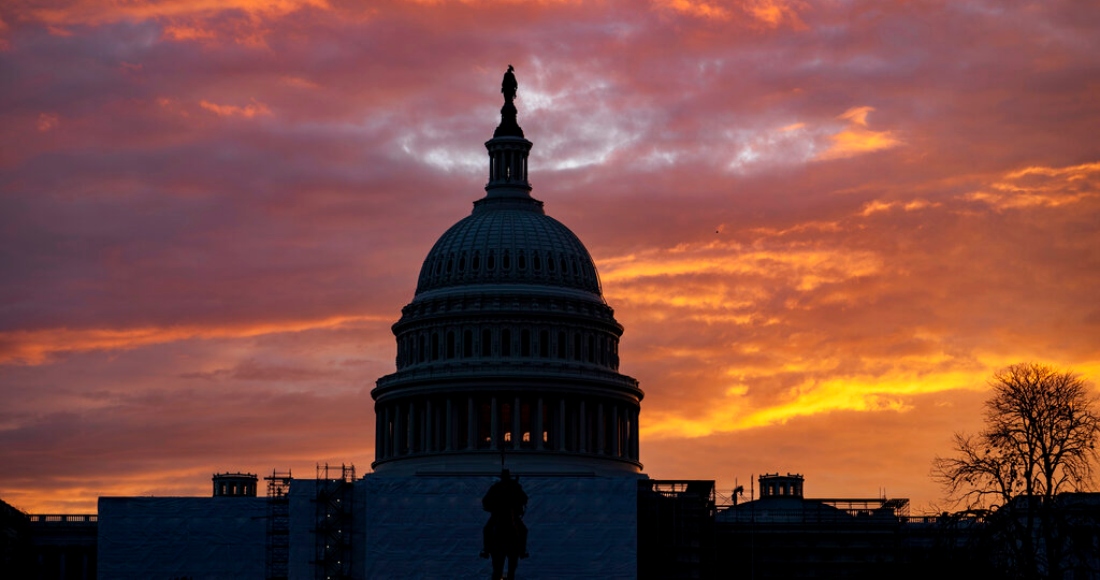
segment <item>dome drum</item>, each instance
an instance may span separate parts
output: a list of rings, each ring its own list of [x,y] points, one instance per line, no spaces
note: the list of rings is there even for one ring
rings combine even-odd
[[[490,319],[481,320],[471,319],[442,321],[435,324],[413,324],[396,334],[398,346],[396,364],[399,371],[427,366],[442,367],[466,363],[492,363],[496,361],[511,361],[537,365],[547,363],[605,368],[614,371],[619,367],[619,335],[615,330],[590,324],[580,325],[552,324],[542,320]]]

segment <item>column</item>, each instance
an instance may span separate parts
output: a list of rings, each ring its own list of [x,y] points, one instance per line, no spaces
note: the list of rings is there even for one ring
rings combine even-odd
[[[415,405],[409,401],[408,406],[407,442],[407,450],[409,454],[413,453],[415,449],[416,425]]]
[[[599,402],[597,409],[597,447],[596,451],[601,454],[605,454],[606,444],[606,423],[603,404]]]
[[[619,404],[612,405],[612,425],[613,427],[611,441],[611,445],[612,455],[615,457],[622,457],[621,436],[621,432],[622,428],[620,423],[619,410]]]
[[[434,432],[434,423],[435,419],[433,415],[432,400],[428,399],[425,404],[425,408],[424,443],[421,449],[426,452],[431,452],[436,451],[433,438]]]
[[[471,450],[476,448],[476,439],[477,435],[476,426],[476,414],[475,403],[472,395],[468,400],[467,442],[467,449]]]
[[[541,396],[537,398],[534,421],[535,428],[532,436],[536,438],[535,445],[535,449],[541,450],[544,449],[543,434],[544,429],[543,422],[543,418],[544,406],[543,399]]]
[[[499,411],[496,397],[491,397],[491,405],[490,448],[497,451],[499,448],[499,439],[500,439],[498,431],[499,427]]]
[[[400,404],[394,404],[394,430],[395,450],[394,455],[396,456],[404,454],[405,444],[407,432],[405,422],[405,416],[401,411]]]
[[[639,441],[640,435],[638,425],[638,413],[637,409],[631,409],[629,413],[631,420],[631,435],[630,458],[636,461],[639,459]]]
[[[521,412],[520,399],[517,395],[514,400],[514,405],[512,415],[512,449],[520,449],[522,441]]]
[[[559,399],[558,430],[555,445],[552,447],[558,451],[564,451],[566,438],[565,429],[566,406],[565,399]]]
[[[578,423],[579,427],[578,432],[578,450],[582,453],[587,452],[587,432],[586,409],[586,402],[582,399],[579,406]]]
[[[448,452],[454,450],[454,430],[453,411],[452,400],[449,396],[446,401],[445,433],[444,444],[444,450]]]
[[[383,409],[382,411],[376,412],[376,434],[375,438],[376,448],[376,460],[384,459],[385,457],[383,450],[384,443],[382,435],[383,431],[383,427],[385,424],[385,413]]]

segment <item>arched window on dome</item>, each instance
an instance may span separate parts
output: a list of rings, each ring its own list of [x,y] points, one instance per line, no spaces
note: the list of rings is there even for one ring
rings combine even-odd
[[[440,355],[440,351],[439,336],[438,332],[433,332],[431,336],[431,360],[434,361],[439,359]]]
[[[458,258],[457,272],[461,274],[465,272],[467,258],[466,260],[466,254],[464,251]]]
[[[503,271],[508,272],[511,267],[511,258],[509,250],[504,250],[501,265]]]
[[[549,358],[549,332],[544,329],[540,330],[539,337],[539,356],[542,358]]]
[[[540,257],[537,251],[533,253],[532,260],[532,264],[534,272],[541,272],[542,268],[542,262]]]
[[[473,356],[473,334],[471,330],[467,329],[463,331],[462,346],[463,344],[463,358],[469,358]]]
[[[518,265],[518,269],[525,272],[527,263],[526,262],[526,255],[524,251],[519,251],[517,259]]]
[[[511,330],[507,328],[501,330],[501,357],[511,357]]]
[[[425,344],[426,340],[424,334],[420,334],[418,337],[418,341],[417,356],[418,362],[422,363],[425,362],[426,354],[426,349]]]
[[[486,261],[486,269],[489,271],[495,271],[495,254],[493,250],[489,250],[488,255]]]
[[[574,333],[573,342],[573,360],[580,361],[582,360],[582,350],[581,333]]]
[[[567,354],[566,334],[565,331],[559,331],[557,337],[557,353],[556,351],[557,358],[562,359],[566,358]]]
[[[521,330],[521,343],[520,356],[525,357],[531,356],[531,334],[529,329],[525,328]]]
[[[487,328],[482,330],[480,349],[482,357],[490,357],[492,354],[492,331]]]
[[[451,359],[455,358],[456,349],[455,346],[455,335],[453,331],[448,331],[446,335],[446,358]]]
[[[587,334],[585,338],[586,353],[587,357],[587,362],[591,363],[595,362],[595,357],[594,338],[591,334]]]
[[[472,271],[477,272],[480,270],[480,251],[475,251],[472,257],[471,263],[471,267]]]

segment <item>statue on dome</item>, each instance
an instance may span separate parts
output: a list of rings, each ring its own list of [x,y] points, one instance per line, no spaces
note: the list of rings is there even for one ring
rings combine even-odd
[[[483,509],[491,514],[483,529],[483,549],[479,556],[483,558],[492,558],[492,580],[501,580],[504,569],[505,558],[508,562],[508,578],[513,580],[519,559],[528,557],[526,545],[528,530],[522,520],[527,504],[528,498],[517,478],[512,478],[508,469],[502,469],[500,481],[494,483],[489,489],[482,500]]]
[[[518,83],[514,74],[514,67],[510,64],[503,78],[501,90],[504,96],[506,103],[512,103],[515,99],[518,87]]]

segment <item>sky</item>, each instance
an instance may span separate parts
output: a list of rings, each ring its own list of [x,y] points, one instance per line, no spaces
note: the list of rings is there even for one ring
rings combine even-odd
[[[1076,371],[1098,388],[1100,363],[1100,4],[1085,1],[677,0],[377,0],[17,1],[0,5],[0,499],[32,513],[92,513],[99,495],[209,495],[213,472],[285,472],[313,478],[317,463],[352,463],[365,475],[373,458],[373,381],[393,371],[396,347],[389,328],[412,297],[420,265],[435,240],[485,193],[488,140],[499,119],[501,75],[510,63],[517,69],[519,122],[534,145],[529,162],[534,196],[585,242],[599,269],[605,297],[624,326],[620,368],[642,386],[641,453],[645,473],[659,479],[716,479],[721,495],[764,472],[802,473],[807,497],[910,497],[914,514],[941,508],[944,492],[929,474],[934,457],[950,454],[953,433],[979,431],[990,374],[1010,364],[1032,360]]]

